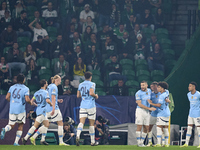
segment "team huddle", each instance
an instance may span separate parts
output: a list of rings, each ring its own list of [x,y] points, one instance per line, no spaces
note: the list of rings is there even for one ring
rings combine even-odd
[[[32,144],[35,145],[36,138],[41,134],[41,139],[40,144],[44,145],[48,145],[45,139],[50,122],[56,122],[58,126],[59,145],[70,146],[63,142],[63,122],[62,115],[59,108],[58,103],[62,103],[63,99],[58,99],[58,90],[57,86],[61,84],[61,79],[58,74],[51,78],[52,82],[49,86],[45,79],[40,81],[40,85],[41,89],[34,93],[33,97],[30,101],[29,94],[29,89],[24,85],[25,79],[24,74],[19,74],[17,77],[17,84],[11,86],[6,96],[6,100],[10,101],[9,120],[8,124],[1,130],[1,139],[3,140],[7,132],[14,128],[15,124],[18,123],[18,129],[16,133],[16,137],[14,143],[15,146],[19,146],[18,142],[21,137],[26,119],[26,115],[25,102],[37,106],[36,112],[37,116],[33,126],[28,131],[25,137],[22,138],[22,143],[25,145],[29,137]],[[168,141],[169,135],[168,129],[170,116],[171,114],[168,106],[170,102],[169,97],[168,84],[165,82],[152,82],[150,90],[146,81],[142,81],[140,85],[141,88],[135,95],[137,106],[135,114],[137,128],[136,132],[137,144],[140,147],[150,146],[159,147],[163,146],[165,147],[169,147]],[[95,99],[99,99],[95,91],[96,84],[90,80],[92,80],[92,72],[85,72],[85,81],[80,84],[77,93],[77,97],[82,99],[80,106],[79,116],[80,122],[77,128],[76,145],[79,146],[80,135],[87,117],[89,120],[89,130],[91,141],[91,146],[95,146],[99,145],[95,141],[95,132],[94,125],[96,118],[96,110]],[[189,142],[192,131],[192,126],[196,125],[199,137],[199,144],[200,142],[200,111],[199,107],[200,103],[200,93],[196,89],[197,85],[195,82],[191,82],[188,88],[189,92],[187,95],[190,102],[190,109],[188,119],[188,125],[186,137],[186,143],[182,147],[187,147]],[[152,142],[152,129],[154,125],[156,125],[157,135],[157,144],[153,145]],[[144,145],[144,141],[147,135],[148,133],[148,145]],[[34,132],[39,127],[39,128],[35,134]],[[142,127],[143,128],[142,135],[141,133]]]

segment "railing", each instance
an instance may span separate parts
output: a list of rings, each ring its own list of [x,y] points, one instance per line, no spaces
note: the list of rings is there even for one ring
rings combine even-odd
[[[200,15],[200,11],[198,11],[198,17],[197,16],[197,11],[195,10],[188,10],[188,16],[187,31],[187,39],[190,39],[191,35],[195,33],[196,29],[197,26],[198,26],[199,22],[198,23],[197,25],[197,19],[197,17],[198,19]]]

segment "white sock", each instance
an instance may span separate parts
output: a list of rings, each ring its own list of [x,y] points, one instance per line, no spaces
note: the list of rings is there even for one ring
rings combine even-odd
[[[16,133],[15,143],[14,141],[14,143],[18,144],[19,139],[21,138],[22,133],[23,132],[18,130]]]
[[[141,143],[144,144],[144,141],[147,135],[147,133],[142,132]]]
[[[152,132],[151,130],[148,134],[148,138],[149,142],[153,143],[152,142]]]
[[[162,145],[165,145],[165,136],[163,131],[162,134]]]
[[[44,133],[44,126],[41,126],[38,130],[32,137],[35,139],[38,138],[36,137],[42,133]]]
[[[5,130],[5,132],[7,132],[11,130],[13,128],[9,125],[6,125]]]
[[[161,128],[159,127],[157,127],[157,144],[161,144],[162,132]]]
[[[34,132],[36,128],[34,127],[36,126],[32,126],[29,130],[25,137],[24,138],[25,140],[29,140],[28,139]]]
[[[168,128],[163,128],[165,139],[165,145],[169,145],[168,144],[169,133]]]
[[[91,143],[95,143],[95,133],[94,126],[89,126],[89,130],[91,141]]]
[[[41,141],[45,141],[45,139],[48,128],[44,126],[42,135],[41,140]]]
[[[140,139],[141,135],[140,137],[141,131],[136,131],[137,144],[139,145],[141,141],[140,140]]]
[[[186,142],[184,143],[188,145],[189,143],[190,138],[192,133],[192,128],[193,127],[189,126],[187,128],[186,138]]]
[[[63,143],[63,126],[58,126],[58,130],[59,142],[60,144]]]
[[[81,123],[80,122],[77,128],[77,138],[80,139],[80,135],[83,128],[83,124]]]
[[[199,145],[200,143],[200,127],[197,127],[197,130],[199,138]]]

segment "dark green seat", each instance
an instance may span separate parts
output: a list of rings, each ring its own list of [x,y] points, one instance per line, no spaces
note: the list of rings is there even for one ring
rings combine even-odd
[[[122,66],[125,65],[131,65],[132,66],[133,65],[133,61],[129,59],[122,59],[120,62],[120,63]]]
[[[37,61],[37,65],[43,67],[47,68],[45,69],[50,68],[50,60],[46,58],[39,58]]]
[[[110,82],[110,87],[112,87],[118,84],[118,80],[114,80]]]
[[[18,36],[17,41],[19,45],[19,47],[27,47],[28,44],[30,44],[30,39],[26,37],[19,37]]]
[[[125,70],[133,70],[133,66],[131,65],[126,64],[128,65],[123,65],[122,68],[123,72]]]
[[[171,48],[171,44],[172,44],[171,40],[167,39],[163,39],[159,40],[159,41],[161,45],[161,48],[164,49],[170,49]]]
[[[7,55],[9,50],[11,50],[9,49],[13,47],[5,47],[3,50],[3,54],[6,55]]]
[[[100,80],[100,76],[96,75],[92,75],[92,79],[95,80]]]
[[[48,32],[49,37],[57,37],[57,29],[58,28],[49,26],[46,28],[47,34]]]
[[[1,89],[0,91],[0,95],[6,95],[7,93],[7,91]]]
[[[150,79],[150,75],[149,71],[145,70],[139,70],[139,72],[138,70],[136,74],[138,81],[139,82],[140,82],[144,80],[145,81],[151,80]]]
[[[58,38],[55,36],[50,36],[49,39],[50,43],[51,43]]]
[[[135,67],[137,71],[140,70],[147,70],[148,69],[148,65],[146,60],[142,59],[137,59],[139,60],[135,60]]]
[[[136,91],[137,93],[137,88],[130,88],[128,89],[129,93],[129,96],[135,96]]]
[[[43,79],[47,80],[48,81],[52,76],[52,71],[49,69],[41,69],[39,72],[39,76],[40,80]]]
[[[59,61],[59,58],[55,58],[51,60],[51,65],[53,69],[55,64],[55,63]]]
[[[132,80],[135,79],[135,72],[132,70],[123,70],[122,73],[122,75],[125,75],[128,80]]]
[[[153,30],[149,28],[143,28],[142,31],[144,34],[146,38],[151,38],[151,36],[153,32]]]
[[[35,91],[39,90],[39,89],[38,85],[28,85],[29,90],[31,91]]]
[[[175,52],[171,49],[164,49],[163,51],[165,60],[168,60],[175,59]]]
[[[22,52],[25,52],[26,51],[26,47],[21,47],[18,49]]]
[[[34,16],[34,13],[37,9],[37,7],[33,6],[27,6],[26,9],[28,16]]]
[[[164,79],[164,75],[163,71],[159,70],[153,70],[151,73],[151,77],[153,81],[163,81]]]
[[[48,132],[47,133],[45,139],[45,141],[51,145],[56,145],[57,143],[56,137],[54,133]]]
[[[157,36],[157,39],[168,39],[168,30],[164,28],[158,28],[158,30],[157,28],[155,32]]]
[[[106,93],[103,91],[97,91],[96,94],[98,94],[100,96],[106,96]]]
[[[93,75],[96,75],[101,76],[101,72],[98,70],[93,70],[91,71]]]
[[[104,64],[105,66],[110,63],[111,63],[111,59],[106,59],[104,62]]]
[[[133,80],[129,80],[124,84],[129,87],[135,88],[139,87],[139,83],[137,81]]]
[[[104,83],[100,80],[93,80],[91,81],[96,83],[96,87],[103,87],[104,85]]]

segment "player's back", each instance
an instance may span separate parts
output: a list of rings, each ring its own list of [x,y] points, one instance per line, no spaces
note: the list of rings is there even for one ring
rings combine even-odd
[[[151,90],[148,88],[147,87],[147,91],[138,90],[140,91],[136,92],[135,96],[137,101],[138,100],[141,100],[141,104],[143,104],[145,106],[150,107],[150,105],[147,100],[150,99],[151,94]],[[140,108],[138,105],[137,108]]]
[[[162,107],[158,108],[158,115],[156,116],[161,117],[169,117],[170,116],[170,112],[169,107],[168,108],[169,103],[165,101],[168,97],[169,99],[169,92],[166,91],[164,92],[159,96],[159,101],[157,102],[161,104],[161,106]]]
[[[38,90],[37,93],[36,91],[34,95],[35,99],[37,105],[36,114],[39,115],[43,114],[45,117],[46,113],[46,106],[47,104],[46,99],[49,98],[49,95],[47,91],[43,89]]]
[[[25,112],[25,97],[26,95],[29,96],[29,88],[27,87],[23,84],[16,84],[12,86],[11,86],[8,92],[8,93],[12,94],[10,96],[10,109],[9,113],[12,114],[19,114]]]
[[[90,109],[91,108],[95,107],[95,98],[90,95],[89,92],[91,88],[94,89],[94,94],[95,92],[95,83],[90,81],[85,80],[85,81],[80,84],[78,90],[80,91],[82,99],[80,108]]]
[[[152,92],[151,95],[151,97],[152,103],[157,104],[159,100],[159,97],[161,93],[160,92],[156,93]],[[152,106],[156,108],[156,110],[151,112],[151,115],[155,117],[157,117],[158,109],[158,107]]]
[[[55,95],[55,101],[56,99],[55,104],[55,110],[59,109],[57,99],[58,101],[58,90],[57,86],[53,83],[49,85],[48,84],[47,91],[49,95],[50,100],[52,103],[52,95]],[[47,108],[46,106],[47,112],[51,112],[53,108],[48,104],[47,103]]]
[[[200,92],[198,91],[197,91],[193,94],[192,95],[190,91],[187,95],[190,102],[190,105],[189,116],[195,118],[200,117],[200,108],[199,110],[200,106]]]

